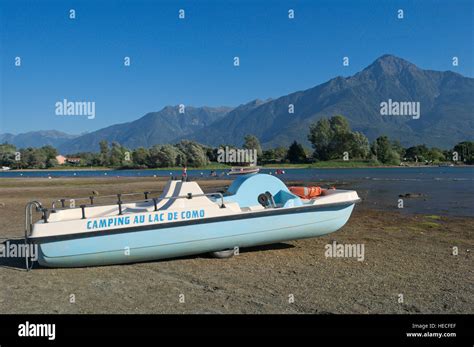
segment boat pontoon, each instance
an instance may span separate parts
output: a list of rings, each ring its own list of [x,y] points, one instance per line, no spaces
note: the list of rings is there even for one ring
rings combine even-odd
[[[26,207],[26,221],[25,242],[38,245],[38,261],[40,265],[51,267],[78,267],[137,262],[230,250],[246,247],[319,236],[336,231],[348,221],[355,203],[360,200],[355,191],[331,189],[323,190],[319,196],[309,199],[302,198],[292,193],[284,183],[274,176],[263,174],[239,176],[224,193],[205,194],[196,182],[169,180],[160,196],[157,192],[145,192],[143,200],[125,202],[132,194],[120,194],[116,196],[117,202],[113,204],[98,203],[103,197],[89,197],[86,204],[67,206],[65,199],[55,201],[51,209],[46,209],[37,201],[30,202]],[[41,219],[33,224],[32,215],[34,210],[41,212]]]

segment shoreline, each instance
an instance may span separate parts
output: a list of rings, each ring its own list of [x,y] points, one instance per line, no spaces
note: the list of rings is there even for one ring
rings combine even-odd
[[[420,180],[410,178],[400,179],[396,171],[390,175],[396,178],[373,178],[370,173],[360,175],[338,176],[327,174],[323,177],[321,172],[311,175],[300,175],[287,172],[288,176],[275,176],[284,181],[287,186],[311,186],[330,187],[334,186],[340,189],[347,189],[356,190],[362,199],[362,205],[381,212],[399,211],[403,214],[412,215],[432,214],[446,216],[473,217],[469,196],[472,189],[463,185],[472,182],[459,179],[440,181],[434,177],[421,176],[428,178]],[[12,187],[19,191],[30,191],[32,197],[37,198],[37,194],[43,194],[43,189],[51,189],[51,195],[56,191],[55,199],[66,198],[70,195],[74,195],[77,189],[86,190],[81,196],[89,196],[91,191],[87,187],[99,191],[115,188],[115,193],[125,193],[152,190],[164,185],[170,179],[169,175],[110,175],[75,176],[69,175],[58,176],[54,175],[22,176],[4,177],[0,178],[0,191],[13,192]],[[233,181],[234,177],[228,176],[211,177],[206,175],[202,176],[190,174],[188,179],[198,182],[205,192],[212,192],[214,187],[224,191]],[[404,208],[400,210],[397,205],[403,197]],[[421,169],[416,175],[422,175]],[[435,181],[437,186],[431,187]],[[440,186],[438,182],[444,182]],[[4,202],[0,197],[0,203]]]
[[[393,169],[398,168],[402,169],[405,168],[434,168],[438,167],[461,168],[467,168],[474,167],[474,165],[466,165],[468,164],[450,166],[436,165],[387,165],[365,166],[325,166],[321,167],[315,166],[299,166],[297,164],[294,166],[289,166],[283,165],[279,166],[275,165],[267,166],[257,166],[261,169],[268,170],[284,169],[284,170],[307,169],[380,169],[389,168]],[[32,169],[13,169],[0,171],[0,178],[2,172],[6,173],[11,172],[65,172],[88,171],[118,171],[116,172],[125,171],[182,171],[183,167],[155,168],[138,169],[110,168],[103,167],[99,168],[89,168],[82,167],[78,168],[68,168]],[[230,170],[231,167],[222,168],[208,167],[196,167],[198,168],[188,167],[187,171],[203,171]]]

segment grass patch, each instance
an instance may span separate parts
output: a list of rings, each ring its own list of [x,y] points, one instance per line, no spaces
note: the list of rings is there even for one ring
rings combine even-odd
[[[421,227],[430,229],[435,228],[439,228],[440,226],[441,225],[434,222],[428,222],[427,221],[419,223],[419,227],[420,225]]]
[[[229,169],[233,166],[219,163],[211,163],[211,164],[204,166],[198,167],[194,167],[188,166],[187,169],[190,170],[208,170],[225,169]],[[150,170],[167,171],[171,171],[173,170],[182,171],[183,169],[182,165],[181,167],[172,167],[156,168],[152,168],[142,169],[145,170]],[[122,168],[125,169],[127,168]]]
[[[19,172],[24,171],[40,171],[44,172],[53,171],[75,171],[98,170],[102,171],[119,170],[147,170],[170,171],[174,170],[178,171],[182,171],[184,167],[177,167],[139,168],[129,167],[123,166],[119,167],[91,166],[59,166],[46,169],[34,169],[14,170]],[[233,166],[219,163],[212,163],[206,166],[196,167],[187,167],[188,170],[208,170],[225,169],[229,169]]]
[[[261,168],[270,169],[280,169],[284,168],[289,169],[302,169],[311,168],[310,164],[297,164],[285,163],[281,163],[275,164],[277,163],[271,163],[273,164],[268,164],[260,165]]]
[[[441,217],[437,215],[427,215],[423,217],[425,218],[435,220],[441,220]]]
[[[308,166],[310,168],[351,168],[372,167],[377,167],[384,166],[379,163],[371,160],[351,161],[335,160],[331,160],[333,161],[322,161],[314,163]]]

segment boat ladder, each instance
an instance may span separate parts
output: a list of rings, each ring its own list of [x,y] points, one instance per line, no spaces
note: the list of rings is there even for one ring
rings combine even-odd
[[[31,244],[29,238],[31,236],[33,225],[33,209],[34,207],[36,212],[42,212],[43,214],[47,213],[40,202],[36,201],[31,201],[26,205],[25,210],[25,260],[26,270],[29,271],[32,267],[34,263],[30,260],[30,256],[32,253],[30,250]]]

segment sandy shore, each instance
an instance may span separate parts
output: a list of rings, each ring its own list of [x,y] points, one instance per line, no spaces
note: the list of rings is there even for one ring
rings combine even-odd
[[[21,270],[23,259],[0,258],[0,313],[474,313],[473,218],[462,218],[438,216],[407,216],[394,211],[382,212],[369,209],[370,203],[361,203],[356,209],[347,225],[338,232],[319,238],[289,242],[251,249],[242,249],[240,255],[228,260],[213,259],[205,255],[180,259],[116,266],[70,269],[35,269],[29,272]],[[0,239],[22,238],[24,226],[24,205],[29,201],[35,199],[48,203],[65,195],[69,197],[89,196],[93,189],[104,195],[113,193],[162,189],[165,181],[155,178],[115,178],[25,179],[0,179]],[[325,245],[334,241],[341,243],[363,243],[365,248],[365,260],[325,258]],[[205,181],[202,185],[209,191],[222,188],[229,181]],[[452,254],[454,245],[460,250],[457,256]],[[399,303],[399,294],[403,294],[403,303]]]

